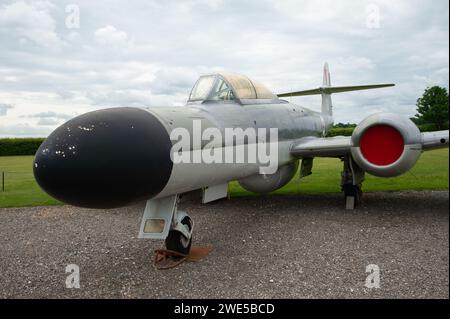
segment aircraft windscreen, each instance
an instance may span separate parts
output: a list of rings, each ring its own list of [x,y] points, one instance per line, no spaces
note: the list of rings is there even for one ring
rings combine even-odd
[[[211,93],[210,99],[213,100],[218,100],[229,101],[234,100],[234,95],[232,90],[231,89],[223,79],[218,79]]]
[[[189,99],[190,101],[194,101],[205,100],[208,96],[215,81],[215,76],[204,76],[199,78],[192,91]]]

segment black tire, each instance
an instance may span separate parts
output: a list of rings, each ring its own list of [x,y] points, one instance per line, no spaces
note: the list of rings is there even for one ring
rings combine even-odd
[[[165,241],[166,248],[169,250],[175,251],[182,254],[187,255],[189,254],[191,248],[192,240],[192,236],[188,241],[185,237],[181,232],[174,230],[170,230],[168,235]],[[181,223],[188,226],[191,231],[191,222],[189,218],[190,217],[185,217],[182,221]]]

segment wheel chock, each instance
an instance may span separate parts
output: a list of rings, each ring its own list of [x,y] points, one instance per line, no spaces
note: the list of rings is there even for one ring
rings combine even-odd
[[[175,267],[179,265],[185,261],[191,262],[195,262],[199,261],[208,255],[213,248],[209,246],[192,246],[189,255],[185,255],[175,251],[163,249],[155,249],[154,264],[158,270],[170,269]]]

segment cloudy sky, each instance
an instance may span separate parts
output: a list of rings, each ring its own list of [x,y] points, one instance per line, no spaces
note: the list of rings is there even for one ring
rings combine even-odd
[[[199,75],[219,70],[226,70],[245,74],[262,82],[275,92],[314,88],[321,84],[322,67],[325,60],[330,63],[333,84],[341,85],[394,82],[398,87],[377,91],[350,93],[333,96],[336,122],[358,122],[370,113],[388,111],[411,116],[415,115],[415,101],[427,86],[439,85],[449,87],[449,0],[354,0],[301,0],[275,1],[261,0],[247,1],[239,0],[83,1],[16,1],[0,0],[0,136],[46,136],[56,127],[77,114],[101,108],[121,106],[160,106],[183,105],[192,86]],[[319,110],[320,97],[298,97],[292,102]]]

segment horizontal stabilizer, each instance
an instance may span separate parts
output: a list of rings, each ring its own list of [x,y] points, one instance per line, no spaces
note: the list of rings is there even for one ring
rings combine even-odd
[[[395,84],[378,84],[374,85],[370,85],[348,86],[327,86],[316,88],[316,89],[300,91],[284,93],[282,94],[278,94],[278,97],[286,97],[301,96],[312,95],[329,94],[346,92],[364,90],[375,89],[395,86]]]

